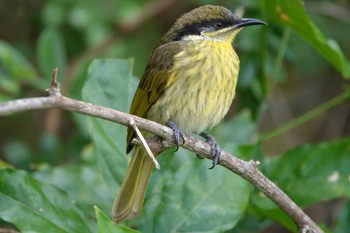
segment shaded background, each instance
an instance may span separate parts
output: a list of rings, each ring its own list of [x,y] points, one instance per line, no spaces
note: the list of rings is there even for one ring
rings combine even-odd
[[[260,11],[261,1],[208,1],[204,0],[190,1],[166,0],[162,1],[96,0],[50,0],[44,1],[36,0],[0,0],[0,35],[1,43],[10,45],[18,51],[18,60],[26,59],[25,65],[13,64],[10,72],[0,68],[0,101],[33,96],[42,96],[51,76],[52,68],[58,66],[63,95],[81,99],[81,89],[86,77],[87,67],[93,58],[134,58],[134,75],[140,78],[146,65],[150,52],[159,39],[181,14],[206,3],[223,5],[232,10],[238,9],[237,14],[244,12],[245,17],[254,17],[265,20],[265,16]],[[272,23],[266,28],[257,30],[249,29],[240,34],[235,43],[235,47],[241,59],[241,69],[237,95],[227,119],[240,112],[259,130],[255,138],[250,138],[246,143],[254,143],[261,137],[289,121],[321,105],[343,92],[349,84],[336,69],[290,29]],[[21,113],[0,118],[0,158],[19,169],[35,170],[37,165],[46,163],[52,165],[80,163],[82,153],[91,145],[86,127],[71,113],[54,110]],[[343,101],[330,110],[322,113],[301,125],[262,142],[265,153],[272,156],[281,154],[290,148],[303,144],[321,142],[348,136],[350,131],[349,101]],[[344,0],[324,1],[305,1],[305,8],[314,22],[326,36],[336,40],[348,58],[350,53],[350,3]],[[335,200],[312,206],[307,210],[312,217],[330,226],[334,223],[344,200]],[[285,232],[278,226],[272,226],[264,232]],[[6,50],[0,50],[2,58],[6,56]],[[244,143],[245,137],[236,139],[240,143]]]

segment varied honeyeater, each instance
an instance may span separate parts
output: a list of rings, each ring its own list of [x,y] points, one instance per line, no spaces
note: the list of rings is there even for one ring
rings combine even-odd
[[[135,93],[129,113],[171,126],[176,132],[201,133],[206,129],[217,125],[227,113],[234,98],[239,69],[239,59],[231,44],[237,34],[243,27],[252,25],[267,24],[262,21],[250,18],[241,18],[235,15],[229,10],[220,6],[206,5],[195,9],[181,16],[170,29],[161,39],[152,52],[144,74]],[[139,212],[142,206],[147,185],[154,165],[144,149],[137,145],[125,177],[113,206],[112,214],[114,223],[125,219],[133,218]],[[133,147],[131,141],[135,134],[133,128],[128,128],[127,143],[127,154]],[[218,148],[213,139],[208,141],[213,142],[213,147]],[[213,138],[203,133],[207,140]],[[215,155],[218,163],[219,156]]]

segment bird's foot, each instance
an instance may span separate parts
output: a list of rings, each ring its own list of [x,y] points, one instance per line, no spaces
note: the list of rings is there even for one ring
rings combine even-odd
[[[207,140],[206,141],[211,147],[211,151],[210,153],[213,157],[213,165],[208,169],[213,169],[216,165],[220,163],[220,157],[222,150],[217,143],[214,137],[204,132],[198,134]],[[197,156],[198,158],[198,155]]]
[[[184,133],[182,133],[175,123],[169,120],[170,121],[167,121],[166,125],[172,129],[174,133],[175,140],[176,146],[176,150],[174,151],[178,151],[180,142],[180,136],[184,142],[185,141],[184,137]]]

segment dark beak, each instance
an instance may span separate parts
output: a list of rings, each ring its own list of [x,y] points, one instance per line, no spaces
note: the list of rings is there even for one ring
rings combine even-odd
[[[235,28],[240,28],[248,26],[257,25],[267,25],[267,23],[257,19],[251,18],[241,18],[235,26],[237,27]]]

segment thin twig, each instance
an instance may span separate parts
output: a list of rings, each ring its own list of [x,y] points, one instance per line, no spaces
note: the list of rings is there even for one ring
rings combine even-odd
[[[337,106],[341,103],[349,99],[350,99],[350,88],[347,88],[346,90],[337,96],[333,98],[319,106],[300,116],[289,121],[283,125],[260,136],[260,141],[265,141],[270,140],[270,139],[286,132],[303,124],[308,121],[325,112]]]
[[[68,98],[57,94],[51,95],[47,97],[30,98],[15,100],[0,104],[0,116],[12,113],[29,110],[56,108],[72,111],[91,116],[96,117],[127,126],[132,127],[132,117],[136,126],[140,129],[151,133],[158,136],[163,139],[148,139],[147,143],[153,152],[159,152],[167,149],[175,145],[173,130],[167,127],[152,121],[112,109]],[[323,231],[304,213],[302,209],[295,204],[289,197],[270,180],[261,173],[258,168],[259,161],[243,161],[223,150],[220,159],[220,165],[237,174],[251,183],[281,208],[295,223],[298,227],[300,232],[304,232],[308,228],[310,233],[322,233]],[[206,158],[212,160],[211,151],[211,146],[207,143],[199,140],[191,136],[184,135],[184,143],[179,145],[180,146]],[[48,93],[55,93],[52,89],[57,89],[56,86],[51,84]],[[52,79],[56,79],[55,74]]]
[[[60,87],[60,85],[57,80],[58,70],[58,68],[57,67],[53,69],[53,72],[50,84],[50,87],[46,89],[46,92],[48,92],[50,96],[59,96],[57,97],[61,96]]]
[[[159,171],[160,167],[160,166],[158,162],[153,154],[151,149],[149,147],[145,139],[135,123],[135,121],[133,117],[131,117],[130,120],[130,124],[132,128],[133,128],[141,142],[141,144],[146,150],[151,159],[155,165],[155,166]]]

